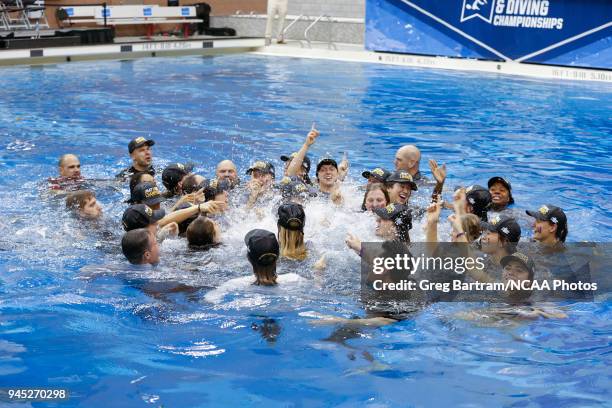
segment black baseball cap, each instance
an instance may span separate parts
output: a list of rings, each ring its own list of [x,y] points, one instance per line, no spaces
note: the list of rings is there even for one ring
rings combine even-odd
[[[183,177],[190,173],[193,168],[191,165],[186,165],[179,163],[172,163],[167,166],[163,171],[162,176],[162,181],[164,186],[169,190],[174,190],[180,181]]]
[[[275,234],[269,231],[261,229],[253,229],[246,234],[244,239],[247,247],[249,257],[252,262],[261,265],[271,265],[276,261],[279,255],[279,244]]]
[[[567,219],[564,212],[561,208],[551,205],[547,204],[543,205],[536,211],[527,210],[526,213],[530,216],[542,221],[548,221],[557,225],[561,229],[565,229],[567,226]]]
[[[412,212],[407,206],[399,204],[392,203],[385,207],[377,208],[373,209],[373,212],[381,218],[385,220],[389,220],[393,221],[397,225],[401,225],[403,224],[408,226],[408,230],[412,228]]]
[[[487,222],[481,221],[480,224],[482,228],[492,232],[495,232],[503,236],[510,242],[516,243],[520,240],[521,234],[521,229],[518,223],[514,218],[503,215],[496,215]]]
[[[306,155],[303,160],[302,165],[306,171],[306,173],[309,173],[311,166],[311,162],[310,158]],[[285,155],[280,156],[281,161],[285,162],[287,161],[291,161],[297,154],[297,152],[295,152],[290,155],[289,156]]]
[[[498,176],[496,176],[489,179],[487,184],[489,189],[496,183],[499,183],[503,185],[509,192],[509,204],[514,204],[514,200],[512,194],[512,190],[511,183],[507,180],[505,178]]]
[[[143,137],[138,137],[136,138],[131,140],[128,145],[128,149],[130,154],[135,150],[145,145],[152,146],[155,144],[155,140],[147,139]]]
[[[386,182],[388,177],[391,173],[388,171],[382,168],[378,167],[379,168],[375,168],[372,170],[367,170],[363,172],[362,171],[362,176],[367,179],[371,177],[373,177],[378,181],[382,183]]]
[[[158,188],[154,183],[148,182],[144,182],[136,185],[133,190],[129,203],[141,203],[146,205],[151,206],[161,203],[163,200],[161,193]]]
[[[520,262],[529,272],[531,277],[533,277],[535,270],[535,264],[531,258],[524,254],[519,252],[516,252],[512,254],[504,257],[500,260],[501,265],[504,267],[510,262],[514,260]]]
[[[313,197],[317,196],[316,191],[311,187],[305,184],[302,180],[297,177],[293,176],[294,177],[284,176],[278,185],[279,186],[282,197],[286,198],[297,197]]]
[[[320,160],[317,165],[316,171],[317,175],[323,165],[331,165],[337,169],[338,169],[338,167],[337,163],[334,159],[330,158],[324,158]]]
[[[203,187],[204,191],[205,199],[206,201],[213,200],[215,196],[225,191],[231,190],[233,186],[230,180],[224,179],[220,179],[214,178],[206,181],[198,187],[198,190]]]
[[[159,221],[165,216],[165,212],[163,209],[155,210],[144,204],[135,204],[126,209],[123,215],[122,222],[125,231],[128,231],[140,228],[144,228]]]
[[[256,161],[256,162],[252,164],[246,172],[247,175],[250,175],[253,171],[257,170],[262,172],[271,174],[274,178],[275,176],[275,171],[274,167],[270,162],[266,161]]]
[[[489,207],[491,203],[491,195],[489,190],[479,185],[473,185],[466,188],[466,198],[469,204],[473,207],[476,212],[481,212]]]
[[[305,213],[302,205],[295,203],[288,203],[281,205],[278,209],[278,225],[290,230],[294,230],[299,231],[303,230],[305,223]]]
[[[413,192],[418,190],[417,186],[409,172],[401,170],[398,171],[395,171],[389,175],[386,179],[385,183],[405,183],[410,185]]]

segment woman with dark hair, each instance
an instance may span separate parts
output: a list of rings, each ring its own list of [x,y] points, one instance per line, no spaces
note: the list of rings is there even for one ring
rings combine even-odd
[[[555,246],[565,242],[568,232],[568,227],[567,218],[563,210],[561,208],[548,204],[550,205],[542,205],[538,210],[526,211],[527,214],[535,219],[533,226],[533,239],[547,246]]]
[[[311,285],[310,281],[294,273],[277,274],[277,264],[280,253],[280,246],[278,241],[273,232],[261,229],[254,229],[247,233],[244,240],[247,248],[247,259],[252,267],[255,280],[250,276],[246,276],[229,280],[205,295],[205,299],[212,303],[220,303],[226,295],[231,292],[247,292],[258,287],[295,287],[307,283],[309,288]]]
[[[203,215],[199,215],[195,220],[191,222],[186,231],[186,235],[188,242],[189,248],[199,250],[207,250],[219,245],[221,241],[221,233],[218,224],[213,221],[209,218]]]
[[[503,177],[496,176],[489,179],[487,184],[491,195],[491,210],[493,211],[500,212],[506,210],[510,206],[514,204],[514,199],[512,195],[512,190],[511,183]]]
[[[482,221],[487,222],[487,213],[490,208],[492,202],[491,193],[484,187],[477,185],[473,185],[465,188],[466,203],[465,212],[478,216]]]
[[[376,235],[387,241],[396,241],[406,243],[410,242],[409,230],[412,229],[412,212],[406,206],[392,203],[385,207],[381,208],[376,208],[373,210],[377,217]],[[349,233],[345,241],[348,247],[352,249],[359,254],[361,254],[361,240],[355,236]]]
[[[132,195],[134,189],[138,184],[146,182],[156,184],[155,179],[150,173],[144,172],[135,172],[130,178],[129,186],[130,190],[130,194]]]
[[[277,278],[276,267],[279,254],[279,244],[274,234],[268,231],[260,229],[254,229],[247,233],[244,240],[248,250],[247,254],[247,258],[252,267],[256,280],[254,285],[272,286],[277,284]]]
[[[480,240],[481,250],[495,260],[495,263],[499,265],[501,258],[510,254],[516,251],[516,245],[519,241],[521,236],[521,228],[514,218],[497,215],[487,222],[481,222],[480,225],[484,232]]]

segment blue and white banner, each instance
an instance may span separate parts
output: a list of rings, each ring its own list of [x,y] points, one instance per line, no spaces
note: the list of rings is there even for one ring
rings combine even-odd
[[[370,50],[393,52],[525,62],[612,69],[612,0],[446,0],[442,1],[422,0],[366,0],[366,48]]]

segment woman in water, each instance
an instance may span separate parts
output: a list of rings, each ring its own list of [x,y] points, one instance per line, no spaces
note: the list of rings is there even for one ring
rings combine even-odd
[[[412,227],[412,213],[406,206],[392,203],[385,207],[379,208],[374,208],[373,211],[377,216],[376,235],[382,238],[386,241],[398,241],[402,243],[410,243],[409,231]],[[358,254],[362,255],[362,241],[351,233],[349,233],[345,241],[348,247],[352,249]]]
[[[189,248],[199,250],[206,250],[218,246],[221,242],[221,232],[218,224],[209,218],[203,215],[200,215],[190,224],[186,231],[186,235],[188,242]]]
[[[294,273],[277,274],[277,264],[280,253],[280,246],[278,240],[272,232],[261,229],[255,229],[250,231],[246,234],[244,239],[247,249],[247,258],[252,268],[255,280],[250,276],[243,277],[232,279],[224,283],[217,288],[207,293],[205,299],[212,303],[219,303],[228,293],[237,291],[244,292],[255,286],[271,287],[275,287],[279,285],[283,287],[290,287],[299,285],[307,281],[300,276]]]
[[[480,245],[482,252],[488,255],[487,260],[488,262],[487,269],[490,273],[498,270],[501,265],[501,259],[515,252],[517,243],[520,239],[521,233],[521,228],[514,218],[497,215],[487,222],[481,222],[480,224],[484,231],[480,239]]]
[[[280,257],[301,261],[307,258],[308,253],[304,240],[305,213],[302,205],[295,203],[282,204],[278,209],[278,238],[280,245]]]
[[[383,183],[371,183],[367,185],[362,205],[361,207],[362,211],[372,211],[376,208],[380,208],[385,207],[390,203],[390,198],[386,188]]]
[[[509,183],[505,178],[498,176],[489,179],[488,182],[489,193],[491,194],[491,210],[495,212],[501,212],[505,210],[510,206],[514,204],[514,200],[512,194],[510,181]]]

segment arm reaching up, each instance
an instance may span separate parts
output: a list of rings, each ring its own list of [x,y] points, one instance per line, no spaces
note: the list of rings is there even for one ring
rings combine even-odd
[[[432,202],[436,201],[441,195],[446,177],[447,173],[445,163],[440,168],[436,161],[430,158],[429,163],[430,169],[436,181],[436,185],[432,194]]]
[[[287,176],[291,177],[299,175],[303,162],[305,156],[309,148],[316,140],[320,133],[314,127],[308,134],[304,143],[296,155],[291,161],[287,170]]]
[[[345,178],[348,173],[349,166],[349,162],[347,157],[346,152],[345,152],[342,160],[338,166],[338,179],[343,182]]]
[[[426,237],[426,242],[434,243],[438,242],[438,234],[437,232],[439,219],[442,207],[441,202],[435,200],[427,209]]]

